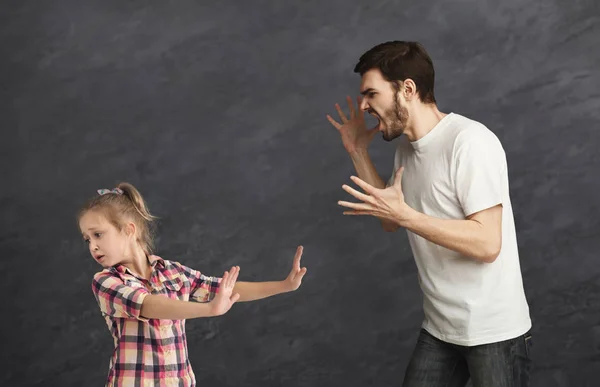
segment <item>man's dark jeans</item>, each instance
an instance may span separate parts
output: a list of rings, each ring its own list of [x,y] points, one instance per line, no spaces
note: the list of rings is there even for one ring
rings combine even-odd
[[[469,347],[456,345],[444,342],[434,337],[422,328],[406,372],[403,387],[464,387],[471,377],[473,387],[528,387],[531,364],[531,359],[530,355],[532,342],[530,331],[513,339],[489,344]]]

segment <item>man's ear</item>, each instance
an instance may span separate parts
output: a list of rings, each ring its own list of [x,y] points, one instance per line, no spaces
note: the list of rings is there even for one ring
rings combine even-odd
[[[411,101],[413,99],[417,97],[417,90],[415,82],[411,79],[407,78],[403,83],[401,91],[405,100],[407,101]]]

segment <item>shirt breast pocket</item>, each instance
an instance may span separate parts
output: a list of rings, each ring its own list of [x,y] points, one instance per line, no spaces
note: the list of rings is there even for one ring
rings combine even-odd
[[[175,298],[179,299],[181,294],[184,287],[184,282],[180,275],[174,277],[167,280],[163,282],[163,284],[166,290],[167,295],[171,298]]]

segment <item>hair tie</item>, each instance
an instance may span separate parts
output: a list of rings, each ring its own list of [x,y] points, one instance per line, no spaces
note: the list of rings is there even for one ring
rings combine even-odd
[[[123,191],[119,188],[115,188],[111,190],[107,189],[101,189],[97,190],[98,194],[100,195],[104,195],[110,193],[116,194],[119,195],[123,194]]]

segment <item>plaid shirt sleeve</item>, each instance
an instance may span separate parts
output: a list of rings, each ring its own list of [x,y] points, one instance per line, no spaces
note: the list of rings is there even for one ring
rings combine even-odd
[[[184,265],[180,263],[178,263],[179,268],[184,276],[189,280],[191,288],[190,291],[190,300],[192,301],[205,303],[211,301],[218,291],[220,285],[221,279],[220,277],[206,276],[200,272]]]
[[[122,280],[108,273],[102,272],[96,274],[93,279],[92,285],[92,289],[101,311],[105,314],[112,317],[121,318],[137,319],[143,321],[149,321],[140,315],[143,300],[150,293],[144,286],[138,287],[126,286]]]

